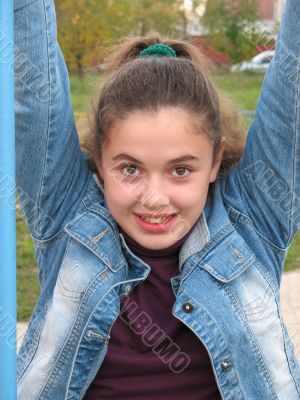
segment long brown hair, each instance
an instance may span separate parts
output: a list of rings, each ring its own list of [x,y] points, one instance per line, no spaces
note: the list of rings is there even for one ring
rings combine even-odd
[[[91,169],[96,170],[95,161],[101,157],[101,147],[113,125],[135,111],[156,111],[163,107],[173,106],[182,108],[189,113],[194,120],[199,132],[205,132],[213,143],[213,153],[214,159],[218,152],[222,136],[226,137],[226,142],[221,165],[221,169],[228,170],[241,158],[245,143],[245,130],[239,113],[236,106],[217,90],[210,75],[210,64],[203,54],[195,47],[182,41],[171,39],[164,39],[157,35],[145,37],[137,37],[125,40],[113,50],[107,60],[108,70],[94,109],[94,113],[90,131],[83,139],[82,146],[89,151]],[[139,56],[140,52],[153,44],[168,44],[176,53],[176,57],[149,57],[143,58]]]

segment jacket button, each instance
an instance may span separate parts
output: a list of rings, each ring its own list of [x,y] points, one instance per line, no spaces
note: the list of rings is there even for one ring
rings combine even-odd
[[[194,308],[192,304],[187,302],[188,303],[184,303],[182,307],[183,311],[187,313],[188,313],[192,312]]]
[[[221,363],[221,368],[226,372],[228,372],[232,367],[232,363],[224,361],[222,362]]]

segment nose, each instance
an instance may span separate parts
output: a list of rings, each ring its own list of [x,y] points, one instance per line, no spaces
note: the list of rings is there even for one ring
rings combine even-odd
[[[146,180],[142,191],[141,191],[139,200],[143,207],[149,211],[158,213],[165,209],[169,206],[170,201],[168,196],[166,184],[162,178],[158,177],[153,177]]]

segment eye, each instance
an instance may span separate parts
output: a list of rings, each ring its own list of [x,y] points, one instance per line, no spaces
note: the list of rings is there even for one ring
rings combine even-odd
[[[185,167],[178,167],[174,169],[173,172],[176,171],[176,174],[173,176],[181,177],[185,177],[189,175],[191,171],[191,170]]]
[[[126,166],[121,166],[121,169],[122,173],[125,177],[129,176],[134,177],[138,175],[138,168],[132,165],[124,165]]]

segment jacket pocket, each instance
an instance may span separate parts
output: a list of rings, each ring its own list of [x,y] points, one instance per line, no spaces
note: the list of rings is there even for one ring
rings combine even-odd
[[[96,277],[101,275],[103,280],[107,274],[108,276],[117,271],[126,264],[125,259],[117,242],[116,236],[109,225],[101,218],[92,212],[88,212],[81,215],[66,225],[65,230],[69,237],[69,239],[58,276],[58,284],[62,293],[65,297],[78,298],[89,286]]]
[[[58,275],[57,282],[60,291],[63,296],[75,299],[79,299],[84,291],[86,290],[95,277],[103,272],[107,267],[101,260],[85,247],[72,238],[70,238],[66,250]]]
[[[250,267],[255,262],[255,255],[247,245],[242,237],[235,231],[231,231],[228,235],[218,242],[215,245],[200,262],[200,266],[208,272],[219,281],[226,283],[232,281]]]

